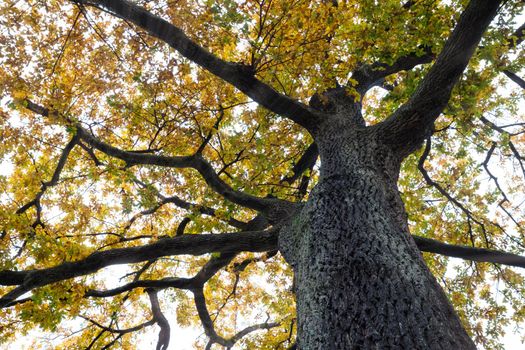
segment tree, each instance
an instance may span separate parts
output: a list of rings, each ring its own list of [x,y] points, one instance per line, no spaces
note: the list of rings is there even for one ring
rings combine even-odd
[[[66,335],[62,348],[133,348],[139,332],[155,324],[160,328],[157,349],[168,349],[171,327],[164,313],[173,307],[182,326],[201,324],[207,337],[196,342],[207,349],[218,347],[325,349],[474,349],[475,343],[495,349],[509,322],[521,323],[525,316],[523,275],[507,266],[525,267],[522,198],[525,176],[523,115],[519,105],[525,83],[520,77],[525,55],[519,55],[525,27],[515,23],[524,1],[387,1],[381,2],[248,0],[131,2],[124,0],[22,1],[6,0],[1,4],[2,147],[0,265],[2,340],[36,327]],[[118,280],[103,268],[124,264],[128,267]],[[459,257],[467,262],[450,264],[448,257]]]

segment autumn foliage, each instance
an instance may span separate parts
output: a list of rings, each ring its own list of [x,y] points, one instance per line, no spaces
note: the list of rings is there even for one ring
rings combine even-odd
[[[468,1],[383,1],[221,0],[217,1],[35,0],[2,0],[0,8],[0,347],[34,330],[60,335],[49,344],[56,349],[134,348],[145,332],[159,332],[158,348],[165,349],[170,341],[170,327],[201,327],[204,334],[195,340],[196,348],[288,349],[294,345],[297,327],[292,270],[278,251],[277,235],[281,219],[307,198],[319,179],[318,149],[309,132],[311,111],[331,108],[323,91],[344,87],[347,95],[360,104],[367,125],[378,125],[408,100],[439,55]],[[523,1],[504,1],[455,87],[428,140],[403,162],[398,185],[408,216],[409,227],[430,269],[451,300],[471,338],[486,349],[500,348],[505,335],[523,326],[525,319],[524,259],[525,249],[525,136],[523,35]],[[378,76],[364,93],[358,89],[365,73]],[[31,348],[45,345],[36,340]]]

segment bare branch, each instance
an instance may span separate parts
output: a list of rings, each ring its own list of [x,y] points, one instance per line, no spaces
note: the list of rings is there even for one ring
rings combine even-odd
[[[192,168],[197,170],[201,175],[209,186],[216,192],[234,203],[256,210],[264,210],[277,201],[275,200],[261,198],[234,190],[220,178],[212,167],[201,155],[197,153],[191,156],[167,156],[130,152],[119,149],[101,141],[92,135],[86,130],[80,126],[77,126],[77,133],[82,140],[96,149],[110,156],[121,159],[130,165],[155,165],[164,167],[179,168]]]
[[[122,286],[107,290],[90,290],[85,293],[84,297],[96,297],[100,298],[111,297],[136,288],[151,288],[157,290],[169,288],[173,288],[189,290],[200,288],[222,268],[229,264],[234,257],[236,253],[231,253],[227,254],[223,254],[219,257],[212,257],[193,278],[174,278],[176,277],[165,278],[158,280],[135,280]]]
[[[424,164],[430,152],[431,148],[431,138],[428,138],[424,151],[418,162],[418,168],[423,176],[427,184],[435,188],[445,197],[467,215],[468,218],[480,225],[483,226],[483,223],[479,222],[474,216],[473,213],[455,198],[451,195],[438,183],[433,180],[432,179],[424,167]]]
[[[90,297],[103,298],[110,297],[126,292],[130,291],[136,288],[146,288],[163,289],[167,288],[190,289],[196,287],[196,283],[195,283],[193,278],[179,278],[172,277],[156,280],[140,280],[132,282],[126,284],[112,289],[104,290],[89,290],[85,293],[84,297]]]
[[[230,349],[241,338],[254,331],[264,329],[270,329],[279,326],[279,323],[265,323],[249,326],[235,334],[234,336],[228,339],[222,337],[216,333],[213,323],[206,305],[206,301],[204,295],[203,290],[199,288],[193,291],[195,303],[202,324],[206,334],[210,339],[207,348],[210,348],[212,344],[217,343]]]
[[[134,332],[155,324],[155,320],[151,320],[143,323],[136,326],[125,329],[118,329],[110,327],[107,327],[85,316],[81,315],[78,316],[82,318],[103,330],[110,333],[123,334]]]
[[[265,322],[267,323],[254,324],[256,325],[249,326],[240,331],[231,338],[231,341],[235,343],[243,337],[254,331],[266,329],[266,330],[280,326],[280,323],[274,322],[270,322],[272,323]]]
[[[156,212],[165,205],[170,203],[175,205],[180,208],[188,210],[195,210],[204,215],[215,217],[217,217],[215,208],[209,207],[188,202],[175,195],[169,197],[165,197],[158,192],[157,196],[162,199],[153,207],[137,213],[132,217],[129,220],[124,229],[125,230],[129,229],[134,222],[139,218],[143,216],[150,215]],[[230,218],[226,219],[220,219],[233,227],[241,229],[247,229],[247,223],[241,221],[234,218]],[[190,222],[190,218],[185,218],[177,230],[177,235],[181,234],[186,226]]]
[[[490,177],[494,182],[500,193],[502,194],[504,203],[509,201],[505,193],[501,187],[499,183],[498,178],[489,170],[488,165],[495,149],[496,149],[497,144],[493,142],[489,150],[483,163],[482,164],[485,170]]]
[[[40,200],[43,195],[48,188],[56,185],[60,179],[60,175],[67,161],[69,155],[71,151],[78,142],[79,138],[75,134],[63,150],[60,157],[57,165],[51,179],[48,181],[42,183],[40,191],[37,194],[34,199],[24,205],[17,210],[15,214],[21,214],[23,213],[33,206],[40,207]]]
[[[235,344],[228,340],[218,335],[215,330],[213,323],[206,305],[204,294],[202,288],[198,288],[193,290],[194,298],[195,305],[200,319],[206,335],[210,338],[210,343],[217,343],[226,347],[231,347]]]
[[[525,157],[523,157],[515,146],[513,142],[509,140],[508,145],[512,153],[517,160],[521,168],[524,177],[525,179]],[[503,127],[498,126],[486,118],[482,116],[481,115],[480,119],[483,123],[499,133],[508,135],[509,136],[513,136],[513,134],[503,129]]]

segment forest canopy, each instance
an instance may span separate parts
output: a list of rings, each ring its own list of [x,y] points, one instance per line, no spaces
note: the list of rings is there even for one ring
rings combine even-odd
[[[476,346],[498,350],[505,336],[515,331],[522,337],[525,318],[525,203],[525,70],[523,1],[502,1],[494,15],[468,17],[476,6],[489,7],[490,1],[438,0],[393,1],[295,0],[141,1],[113,0],[2,0],[0,8],[0,344],[8,344],[36,328],[57,338],[32,345],[65,349],[133,349],[144,332],[158,331],[158,349],[177,348],[177,339],[170,339],[170,327],[200,327],[203,334],[195,340],[195,348],[294,349],[298,325],[295,302],[298,280],[294,281],[290,258],[281,255],[284,234],[324,177],[324,150],[319,126],[331,115],[358,113],[352,125],[363,130],[384,130],[394,136],[387,142],[402,153],[396,183],[412,238]],[[425,126],[397,133],[396,116],[411,108],[429,110]],[[447,84],[438,79],[441,67],[454,78]],[[400,144],[415,134],[417,139],[405,151]],[[431,96],[418,105],[417,96]]]

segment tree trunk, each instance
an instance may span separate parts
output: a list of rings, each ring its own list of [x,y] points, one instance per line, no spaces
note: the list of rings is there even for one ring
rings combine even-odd
[[[320,151],[321,163],[320,179],[300,213],[292,219],[280,236],[280,248],[287,261],[293,266],[295,274],[298,326],[298,348],[304,350],[329,349],[475,349],[474,344],[467,334],[443,291],[429,271],[409,233],[405,211],[397,187],[399,168],[402,159],[378,140],[373,128],[356,127],[355,121],[350,127],[336,118],[325,124],[315,136]]]

